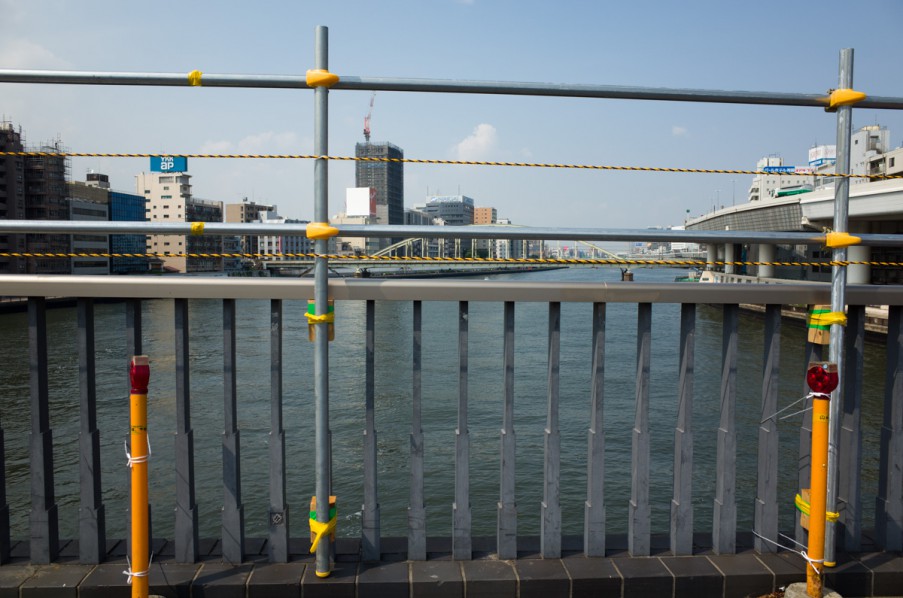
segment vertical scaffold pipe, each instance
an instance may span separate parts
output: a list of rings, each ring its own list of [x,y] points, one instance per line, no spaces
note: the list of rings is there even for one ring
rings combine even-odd
[[[149,590],[148,576],[149,570],[148,472],[147,393],[150,372],[148,356],[139,355],[132,358],[129,371],[130,383],[130,449],[129,463],[131,470],[131,535],[130,580],[133,598],[147,598]]]
[[[829,511],[836,511],[838,478],[837,466],[838,460],[837,452],[842,402],[834,399],[831,406],[831,418],[828,433],[827,493],[826,506]],[[837,107],[837,140],[835,172],[839,174],[849,174],[851,157],[852,108],[849,104]],[[833,228],[835,232],[848,232],[849,196],[849,177],[838,177],[835,181],[834,215]],[[847,266],[832,266],[831,311],[835,313],[843,313],[845,308],[845,291],[847,280]],[[829,359],[836,364],[839,372],[844,372],[844,326],[836,323],[831,326],[830,334]],[[853,89],[853,48],[841,49],[839,69],[839,89]],[[828,522],[825,534],[825,565],[832,568],[835,563],[835,522]],[[833,252],[833,261],[847,261],[847,247],[836,247]]]
[[[328,333],[328,323],[315,323],[315,338],[314,357],[316,472],[316,521],[326,525],[330,520],[330,503],[331,475],[329,441]],[[315,112],[314,151],[317,156],[328,156],[328,87],[319,85],[314,91]],[[316,222],[325,224],[328,220],[328,161],[319,157],[314,164],[314,213]],[[315,259],[314,276],[314,294],[316,315],[328,314],[328,259],[319,256]],[[315,69],[328,71],[328,28],[319,25],[315,31]],[[319,577],[327,577],[331,574],[330,556],[332,548],[328,534],[317,546],[315,574]],[[315,252],[321,256],[328,253],[328,239],[316,239]]]
[[[807,593],[810,598],[822,598],[822,572],[825,553],[826,503],[828,444],[829,412],[829,396],[822,394],[813,394],[811,450],[809,533],[807,553],[811,564],[807,569]]]

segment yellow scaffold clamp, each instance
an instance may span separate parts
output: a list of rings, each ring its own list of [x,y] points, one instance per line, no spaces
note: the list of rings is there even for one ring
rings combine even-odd
[[[828,104],[824,111],[831,112],[836,111],[838,107],[845,106],[850,106],[863,100],[867,97],[865,93],[856,91],[848,88],[842,89],[834,89],[829,91]]]
[[[861,243],[861,238],[850,234],[846,232],[838,232],[828,231],[825,235],[825,246],[829,248],[839,248],[848,247],[853,245],[857,245]]]
[[[316,240],[325,240],[337,236],[339,232],[337,228],[332,226],[327,222],[311,222],[306,227],[306,235],[309,239]]]
[[[306,72],[306,84],[310,87],[330,87],[339,81],[339,76],[323,69],[313,69]]]

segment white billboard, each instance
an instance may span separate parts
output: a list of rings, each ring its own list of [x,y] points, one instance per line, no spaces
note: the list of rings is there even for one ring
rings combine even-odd
[[[809,149],[809,156],[808,161],[811,166],[820,165],[830,162],[832,163],[836,162],[836,145],[821,145]]]
[[[368,188],[346,188],[346,208],[345,212],[347,216],[360,216],[373,217],[376,213],[376,188],[366,187]]]

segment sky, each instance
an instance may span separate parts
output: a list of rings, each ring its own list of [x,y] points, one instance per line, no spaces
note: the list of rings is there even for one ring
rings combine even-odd
[[[314,66],[314,32],[321,25],[329,28],[329,70],[340,76],[457,79],[821,94],[837,86],[840,49],[854,48],[854,88],[874,96],[903,97],[899,26],[903,21],[903,1],[876,0],[871,3],[713,0],[657,1],[411,0],[294,2],[63,0],[1,0],[0,69],[186,73],[300,75]],[[780,155],[788,165],[805,165],[810,146],[836,143],[836,115],[817,108],[728,105],[674,102],[395,92],[377,92],[371,120],[372,142],[388,141],[402,148],[406,158],[752,170],[762,156]],[[72,152],[313,154],[313,91],[307,90],[49,85],[0,83],[0,118],[21,126],[29,146],[57,139]],[[594,228],[637,228],[679,225],[687,217],[745,201],[752,175],[669,174],[476,166],[405,164],[405,206],[412,207],[432,195],[465,195],[519,225]],[[192,160],[188,161],[195,197],[233,203],[247,199],[277,205],[283,217],[313,219],[313,162],[309,160]],[[372,95],[369,91],[332,90],[329,94],[329,154],[353,157]],[[109,174],[114,189],[134,192],[135,175],[148,169],[148,159],[72,158],[71,179],[82,181],[89,170]],[[892,147],[903,146],[903,111],[853,109],[853,128],[880,123],[890,129]],[[354,163],[329,163],[329,214],[344,211],[345,188],[354,186]]]

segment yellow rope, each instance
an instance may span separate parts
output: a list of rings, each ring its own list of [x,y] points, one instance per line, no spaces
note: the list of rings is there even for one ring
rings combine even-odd
[[[869,261],[828,261],[814,262],[792,261],[711,261],[684,259],[659,260],[653,259],[576,258],[505,258],[461,257],[421,257],[325,254],[313,253],[274,253],[270,254],[248,253],[114,253],[98,252],[94,253],[44,252],[0,252],[0,257],[29,258],[137,258],[141,259],[154,258],[247,258],[264,260],[274,258],[312,259],[323,258],[335,261],[357,262],[368,261],[398,262],[466,263],[503,264],[589,265],[622,265],[695,267],[720,266],[793,266],[814,267],[859,265],[877,267],[903,267],[903,262]]]
[[[860,174],[780,172],[776,173],[755,170],[680,168],[672,167],[632,166],[578,164],[455,160],[316,155],[306,154],[207,154],[195,153],[173,154],[131,153],[74,152],[0,151],[0,156],[80,158],[144,158],[164,156],[180,157],[196,159],[317,159],[337,161],[376,162],[439,165],[460,165],[593,170],[607,171],[675,173],[750,175],[801,176],[842,178],[889,179],[903,179],[903,175],[876,175]]]

